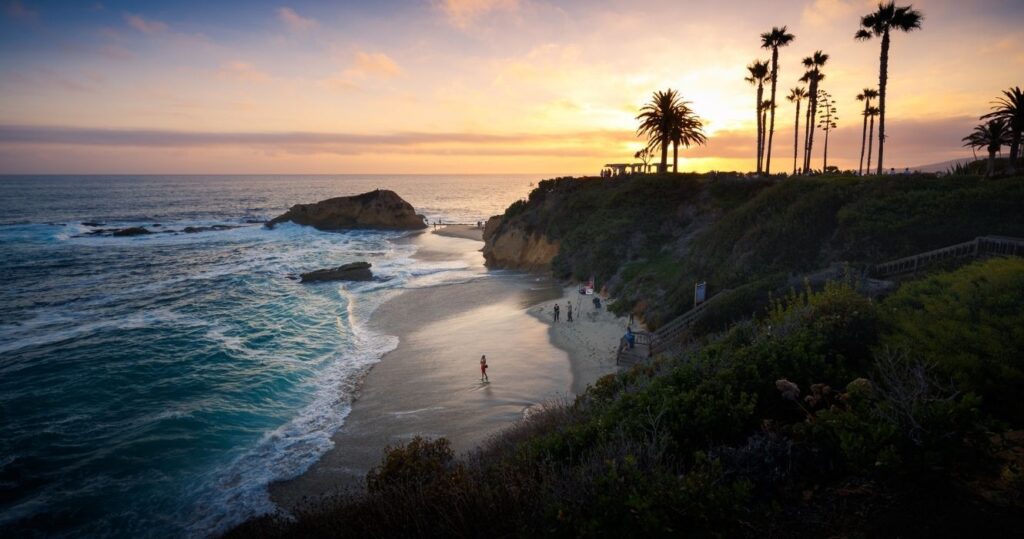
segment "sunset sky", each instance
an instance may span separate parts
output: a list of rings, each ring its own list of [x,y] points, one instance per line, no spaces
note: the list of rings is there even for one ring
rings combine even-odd
[[[708,146],[683,151],[682,170],[752,170],[755,142],[754,88],[744,81],[747,63],[770,55],[759,47],[759,33],[786,24],[797,39],[781,52],[780,82],[773,169],[790,170],[793,150],[793,106],[783,98],[803,72],[799,59],[819,49],[831,55],[823,87],[837,98],[840,120],[830,145],[830,162],[855,169],[860,149],[861,119],[855,96],[862,88],[877,85],[879,41],[855,42],[859,18],[878,3],[864,0],[747,1],[641,1],[427,0],[356,2],[245,1],[63,2],[5,1],[0,18],[0,173],[483,173],[594,174],[604,163],[629,161],[641,143],[634,134],[638,109],[656,89],[677,88],[707,124]],[[917,166],[971,155],[959,142],[1003,88],[1024,84],[1024,3],[1020,0],[918,0],[912,4],[925,14],[922,31],[894,36],[890,64],[887,166]]]

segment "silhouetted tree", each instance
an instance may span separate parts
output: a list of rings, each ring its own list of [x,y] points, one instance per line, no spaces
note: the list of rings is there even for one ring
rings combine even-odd
[[[823,172],[827,170],[828,166],[828,148],[830,131],[836,128],[838,119],[836,106],[832,100],[832,96],[823,90],[819,91],[819,99],[822,105],[823,113],[818,125],[825,133],[823,160]]]
[[[890,32],[895,31],[909,32],[916,29],[920,29],[923,16],[919,11],[913,10],[911,6],[896,7],[893,1],[885,3],[879,3],[877,11],[861,17],[861,29],[856,32],[855,39],[862,40],[868,40],[874,37],[881,37],[881,43],[879,85],[879,135],[878,174],[882,173],[883,166],[885,137],[886,94],[888,74],[888,62],[890,43]]]
[[[874,127],[874,118],[879,115],[879,108],[874,106],[869,108],[864,112],[870,120],[870,123],[868,131],[868,141],[867,162],[866,171],[870,176],[873,139]]]
[[[706,144],[706,138],[703,132],[703,122],[689,107],[690,102],[681,99],[675,113],[669,139],[673,148],[673,172],[678,172],[678,146],[689,147],[694,144],[701,145]]]
[[[809,99],[807,115],[807,122],[805,128],[805,143],[804,166],[805,173],[809,173],[814,139],[814,125],[816,124],[818,89],[820,83],[826,76],[821,72],[821,68],[827,63],[829,56],[821,51],[816,51],[813,55],[803,59],[802,63],[807,70],[800,80],[809,84]]]
[[[807,91],[802,87],[793,87],[787,97],[790,102],[794,102],[796,106],[795,111],[794,138],[793,174],[797,174],[797,160],[799,136],[798,138],[800,122],[800,105],[802,100],[807,97]]]
[[[1020,156],[1022,133],[1024,129],[1024,94],[1018,86],[1003,91],[1004,96],[999,98],[994,102],[993,111],[981,117],[980,119],[992,119],[1001,118],[1007,122],[1011,135],[1009,160],[1007,172],[1011,174],[1016,174],[1016,166]]]
[[[868,116],[867,112],[871,105],[871,100],[878,97],[878,92],[871,88],[865,88],[862,92],[856,96],[856,100],[865,102],[864,112],[861,114],[864,118],[863,122],[862,137],[862,143],[858,173],[859,175],[863,175],[863,170],[868,121]]]
[[[762,171],[762,166],[764,131],[764,124],[762,120],[763,104],[763,88],[764,84],[769,78],[769,66],[767,61],[757,60],[746,68],[751,76],[745,78],[746,81],[756,86],[756,106],[757,132],[756,171],[759,175]]]
[[[771,155],[775,122],[776,92],[779,67],[778,65],[779,48],[789,45],[796,37],[792,34],[787,33],[787,26],[780,27],[773,27],[771,31],[761,34],[762,48],[772,50],[771,67],[771,87],[769,100],[771,104],[770,115],[770,122],[768,128],[768,137],[765,161],[765,174],[771,174]]]
[[[1001,147],[1011,143],[1012,137],[1009,125],[1004,118],[994,118],[983,124],[976,126],[973,132],[961,140],[965,142],[964,146],[969,146],[973,148],[985,148],[989,154],[986,170],[986,176],[991,178],[995,173],[995,165],[996,153],[1000,151]]]
[[[637,131],[638,136],[645,136],[648,140],[648,147],[660,149],[661,153],[659,172],[665,172],[667,168],[667,152],[672,132],[681,103],[678,93],[671,88],[664,91],[657,91],[653,94],[650,102],[642,108],[636,119],[641,121]]]

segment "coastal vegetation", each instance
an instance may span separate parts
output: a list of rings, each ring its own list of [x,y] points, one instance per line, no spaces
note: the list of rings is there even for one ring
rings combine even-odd
[[[367,478],[366,493],[328,499],[297,513],[294,520],[268,516],[248,523],[229,534],[236,537],[449,535],[535,536],[625,535],[806,536],[810,535],[905,536],[992,535],[1024,524],[1023,419],[1015,402],[1023,374],[1020,302],[1024,301],[1024,260],[994,259],[909,282],[885,300],[872,301],[858,293],[854,281],[832,282],[819,291],[794,289],[757,314],[682,351],[602,379],[573,401],[552,403],[497,435],[477,450],[458,459],[445,440],[417,439],[390,449]]]

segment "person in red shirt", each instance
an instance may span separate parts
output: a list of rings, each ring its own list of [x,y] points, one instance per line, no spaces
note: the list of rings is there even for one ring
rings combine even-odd
[[[482,355],[480,360],[481,378],[481,382],[489,382],[489,379],[487,375],[487,370],[488,366],[485,355]]]

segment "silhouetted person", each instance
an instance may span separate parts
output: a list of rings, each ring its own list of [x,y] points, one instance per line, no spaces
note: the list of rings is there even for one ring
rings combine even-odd
[[[559,321],[560,313],[560,308],[558,304],[555,304],[553,308],[553,314],[554,322],[558,322]]]
[[[573,320],[573,312],[571,302],[567,302],[567,322],[572,322]]]

